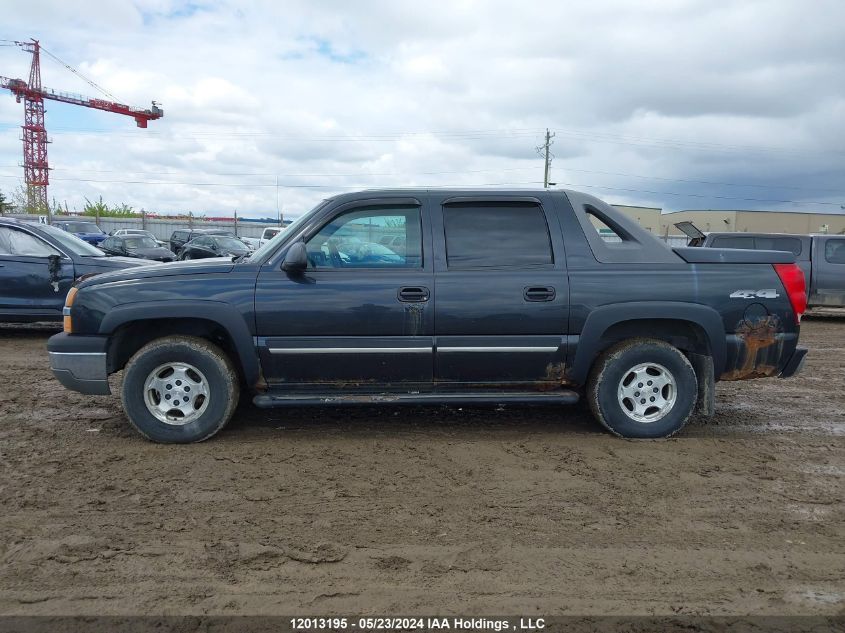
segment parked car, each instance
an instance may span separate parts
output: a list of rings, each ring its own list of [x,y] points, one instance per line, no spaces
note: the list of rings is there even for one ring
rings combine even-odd
[[[23,322],[61,320],[65,298],[74,280],[84,275],[119,269],[133,268],[149,262],[119,257],[106,257],[103,252],[71,234],[54,226],[19,221],[7,218],[0,218],[0,322]]]
[[[206,235],[218,235],[235,237],[231,231],[219,229],[207,228],[201,229],[180,229],[173,232],[170,238],[170,250],[177,255],[177,257],[181,255],[181,251],[184,245],[199,236]]]
[[[157,245],[163,247],[168,247],[167,243],[155,237],[155,236],[151,231],[140,229],[117,229],[110,232],[109,235],[118,237],[134,235],[142,236],[146,236],[156,241]]]
[[[172,251],[162,246],[154,239],[145,235],[116,235],[109,237],[101,243],[99,248],[108,255],[131,257],[162,262],[172,262],[177,258]]]
[[[808,293],[808,307],[845,307],[845,235],[714,232],[706,235],[689,223],[693,228],[678,226],[691,237],[691,246],[695,242],[702,247],[741,249],[786,251],[792,253],[805,276]]]
[[[104,240],[107,236],[105,232],[94,222],[89,221],[69,220],[52,221],[53,225],[76,236],[94,246],[96,246]]]
[[[284,230],[284,227],[273,226],[275,227],[265,227],[262,232],[261,236],[258,238],[244,237],[238,237],[240,239],[254,250],[264,245],[264,244]]]
[[[108,374],[124,370],[120,395],[129,420],[144,437],[161,442],[192,442],[207,439],[223,428],[235,410],[241,390],[248,390],[259,407],[372,403],[573,403],[583,396],[601,425],[622,437],[653,438],[676,434],[696,410],[712,416],[716,381],[795,375],[807,352],[798,346],[799,322],[806,303],[804,277],[789,252],[670,247],[612,207],[594,197],[573,191],[486,191],[400,190],[342,194],[324,201],[249,258],[233,261],[218,258],[108,274],[81,281],[67,299],[66,331],[49,339],[52,372],[66,387],[87,394],[109,394]],[[369,243],[402,230],[406,254],[394,258],[373,260],[336,257],[337,245],[356,236]],[[591,217],[619,237],[615,244],[602,239]]]
[[[187,260],[220,257],[241,257],[249,254],[253,251],[239,239],[230,236],[204,235],[196,238],[184,245],[179,256],[180,260]]]

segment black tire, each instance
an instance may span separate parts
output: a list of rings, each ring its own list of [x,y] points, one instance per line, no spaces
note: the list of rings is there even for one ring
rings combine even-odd
[[[240,388],[237,371],[228,356],[217,346],[205,339],[188,336],[168,336],[153,341],[136,352],[126,365],[121,391],[122,404],[130,422],[139,433],[149,440],[162,443],[188,443],[204,441],[219,432],[231,418],[238,403]],[[204,410],[198,406],[199,417],[183,424],[163,421],[152,414],[146,403],[145,383],[155,369],[169,363],[184,363],[197,369],[205,379],[208,402],[203,402]]]
[[[638,338],[624,341],[614,345],[603,353],[593,366],[587,385],[587,400],[594,417],[608,430],[618,436],[626,438],[657,438],[668,437],[678,432],[692,416],[696,404],[698,391],[695,371],[686,356],[678,349],[662,340]],[[636,387],[632,380],[634,369],[646,365],[646,371],[654,370],[648,364],[653,364],[666,370],[674,384],[666,391],[652,392],[651,382],[635,383],[643,386],[643,406],[645,411],[638,412],[632,408],[639,405],[629,397],[619,396],[625,379],[632,389]],[[663,395],[671,395],[674,390],[674,402],[663,409],[650,405],[647,398],[653,396],[667,400]],[[637,414],[642,417],[661,416],[652,420],[636,419]],[[658,372],[657,376],[667,376]]]

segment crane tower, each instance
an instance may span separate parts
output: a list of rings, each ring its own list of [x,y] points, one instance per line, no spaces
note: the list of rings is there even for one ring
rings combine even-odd
[[[30,210],[49,214],[47,187],[49,183],[48,140],[45,125],[45,100],[52,100],[115,113],[133,117],[140,128],[146,128],[148,121],[161,118],[165,112],[153,101],[151,109],[142,109],[111,101],[43,88],[41,82],[40,60],[42,48],[38,40],[33,39],[26,42],[12,42],[33,56],[28,81],[0,76],[0,88],[6,88],[14,94],[18,103],[24,102],[23,147],[25,181],[27,188],[27,205]],[[106,91],[45,50],[52,57],[106,95]]]

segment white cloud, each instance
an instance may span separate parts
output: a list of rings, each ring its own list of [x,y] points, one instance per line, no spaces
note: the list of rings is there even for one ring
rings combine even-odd
[[[540,182],[543,164],[534,150],[547,126],[556,131],[553,181],[583,186],[607,199],[668,207],[790,207],[794,205],[726,199],[845,201],[845,179],[840,168],[845,150],[845,38],[840,37],[845,7],[839,0],[817,0],[811,12],[801,0],[714,3],[701,0],[606,1],[513,3],[502,0],[449,2],[333,1],[178,2],[171,0],[60,3],[41,0],[7,8],[0,38],[20,39],[32,36],[121,99],[146,108],[154,98],[163,104],[166,116],[143,131],[107,112],[86,118],[82,129],[53,129],[50,153],[53,180],[50,195],[78,207],[91,196],[161,211],[274,213],[278,174],[284,208],[297,215],[321,197],[350,187]],[[0,95],[0,175],[19,177],[21,106],[7,93]],[[44,85],[86,94],[94,89],[47,59],[43,62]],[[25,76],[29,56],[5,46],[0,49],[0,75]],[[0,177],[4,189],[18,181]]]

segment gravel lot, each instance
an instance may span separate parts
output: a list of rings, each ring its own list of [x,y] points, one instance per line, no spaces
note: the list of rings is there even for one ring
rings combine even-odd
[[[326,614],[471,613],[568,614],[836,614],[845,612],[845,485],[845,316],[806,319],[801,342],[812,348],[803,374],[794,380],[768,379],[718,385],[716,418],[693,423],[669,441],[623,441],[600,431],[584,408],[308,408],[263,412],[243,404],[229,428],[211,442],[188,446],[159,446],[144,441],[129,428],[116,397],[87,397],[64,390],[50,375],[44,342],[52,330],[35,327],[0,327],[0,612],[8,614]]]

